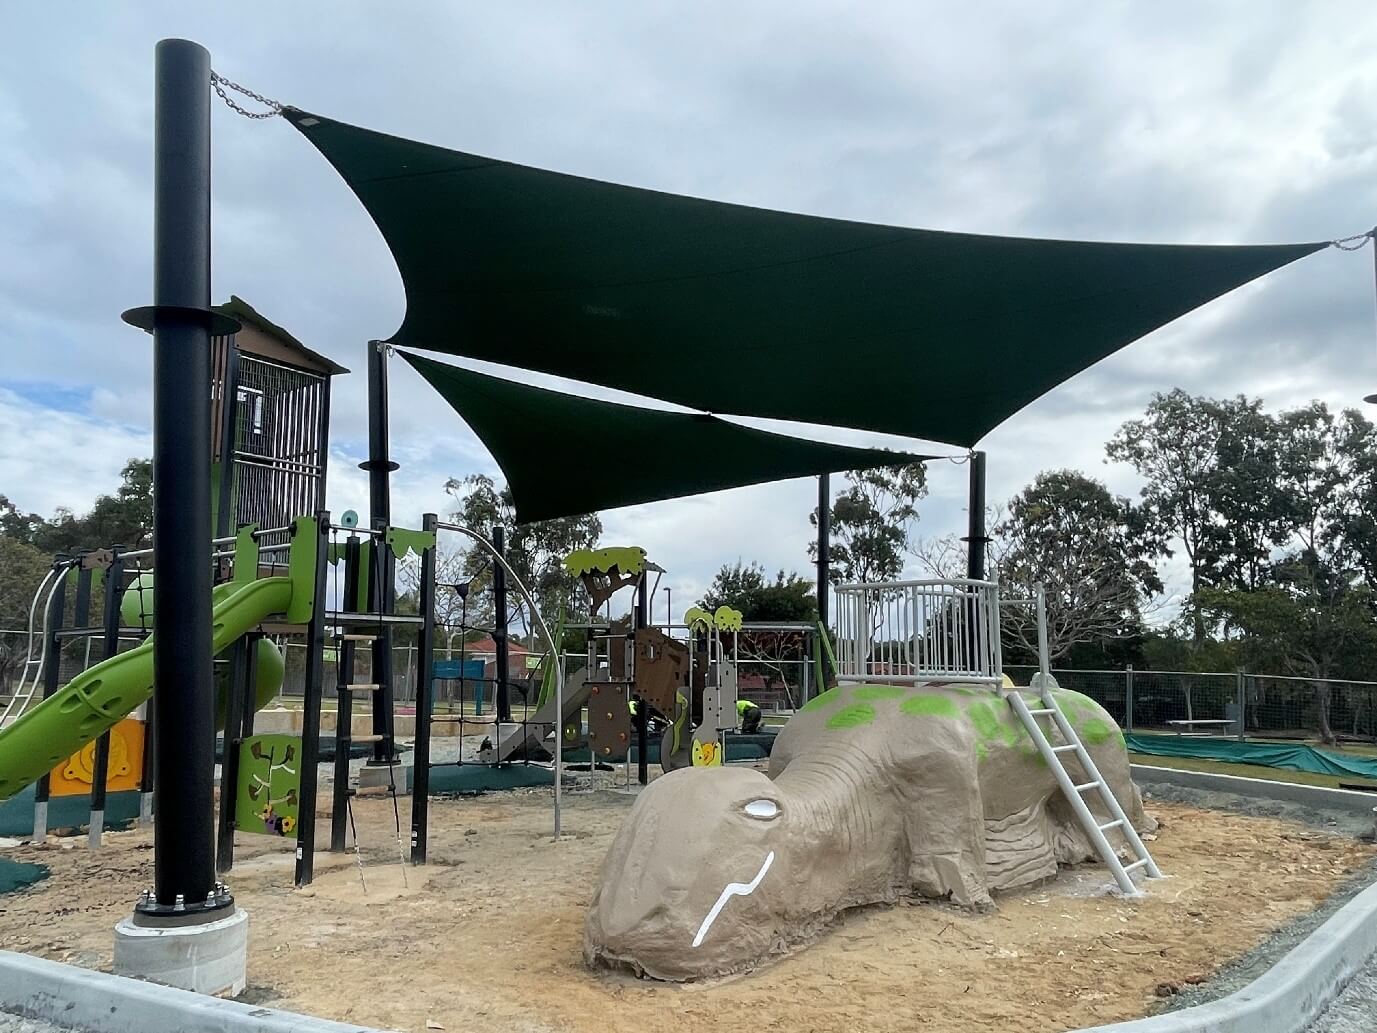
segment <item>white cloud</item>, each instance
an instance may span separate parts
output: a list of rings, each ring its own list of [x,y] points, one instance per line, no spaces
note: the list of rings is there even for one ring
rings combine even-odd
[[[1377,216],[1377,7],[1355,0],[1304,10],[1243,4],[947,6],[939,18],[923,5],[784,0],[747,5],[711,0],[686,9],[621,3],[387,6],[351,1],[213,6],[163,2],[86,8],[78,26],[61,5],[29,5],[12,13],[0,66],[0,421],[0,489],[30,509],[81,508],[114,485],[126,457],[148,453],[151,361],[147,337],[118,323],[118,311],[150,300],[152,47],[161,35],[203,40],[220,71],[269,95],[372,128],[575,173],[721,199],[850,218],[971,231],[1107,239],[1248,242],[1331,238],[1368,228]],[[1275,406],[1317,397],[1345,405],[1376,389],[1369,257],[1322,253],[1184,319],[1086,372],[988,436],[991,500],[1007,498],[1043,467],[1077,467],[1131,494],[1132,471],[1103,464],[1103,441],[1158,390],[1262,394]],[[366,511],[364,344],[397,328],[405,303],[391,256],[355,198],[308,144],[283,122],[247,122],[216,104],[215,296],[237,293],[311,345],[357,371],[335,383],[329,505]],[[642,542],[670,571],[668,583],[690,595],[736,557],[806,572],[812,483],[790,482],[606,514],[608,537]],[[400,362],[393,367],[394,517],[401,522],[448,508],[444,478],[495,469],[472,433]],[[963,529],[965,468],[935,464],[923,533]],[[876,436],[837,432],[837,440],[875,442]]]
[[[79,511],[87,507],[97,494],[111,491],[119,485],[119,472],[128,458],[150,454],[152,436],[145,430],[37,404],[8,389],[0,388],[0,490],[20,509],[47,515],[63,505]]]

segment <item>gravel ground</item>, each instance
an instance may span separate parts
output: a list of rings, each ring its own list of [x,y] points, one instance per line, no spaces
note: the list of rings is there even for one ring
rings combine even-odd
[[[1356,875],[1313,912],[1288,924],[1263,944],[1224,969],[1212,981],[1197,987],[1184,987],[1163,1006],[1172,1011],[1216,1000],[1243,988],[1265,972],[1358,893],[1377,880],[1377,863]],[[1270,801],[1163,784],[1154,784],[1142,778],[1145,797],[1185,803],[1251,815],[1285,818],[1331,832],[1336,831],[1371,841],[1372,818],[1347,812],[1329,811],[1281,801]],[[1372,958],[1365,969],[1305,1033],[1370,1033],[1377,1028],[1377,957]]]
[[[26,1018],[7,1012],[0,1012],[0,1033],[80,1033],[70,1027],[64,1027],[41,1021]]]
[[[1377,1025],[1377,960],[1370,960],[1364,971],[1359,974],[1330,1006],[1307,1028],[1306,1033],[1370,1033]]]

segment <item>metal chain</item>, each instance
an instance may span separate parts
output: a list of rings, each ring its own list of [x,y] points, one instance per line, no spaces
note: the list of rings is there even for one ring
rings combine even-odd
[[[234,111],[250,119],[266,119],[282,114],[283,105],[222,76],[212,70],[211,75],[212,86],[221,99]],[[227,93],[225,87],[260,103],[272,109],[264,112],[248,111]]]
[[[1374,230],[1344,238],[1331,241],[1331,245],[1341,250],[1348,251],[1358,251],[1370,241],[1377,240],[1377,227]]]

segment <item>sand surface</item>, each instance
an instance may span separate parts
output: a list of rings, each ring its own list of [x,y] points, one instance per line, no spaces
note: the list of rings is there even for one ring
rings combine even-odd
[[[586,971],[580,954],[583,917],[602,857],[632,800],[602,780],[602,790],[566,793],[565,838],[553,842],[548,789],[431,802],[431,865],[406,869],[404,886],[388,799],[357,801],[366,894],[353,855],[318,855],[316,884],[300,892],[291,887],[291,859],[282,841],[243,835],[230,885],[252,921],[248,1001],[406,1031],[638,1033],[705,1028],[798,1031],[931,1029],[945,1031],[1064,1030],[1143,1015],[1159,1004],[1158,987],[1196,984],[1320,901],[1375,857],[1373,846],[1282,820],[1221,813],[1179,803],[1148,802],[1162,826],[1151,847],[1168,878],[1136,902],[1100,895],[1108,878],[1095,866],[1064,872],[1054,883],[1000,897],[994,914],[972,914],[941,904],[923,903],[853,912],[810,947],[752,973],[714,984],[675,986]],[[151,876],[150,835],[137,831],[109,835],[106,848],[91,854],[77,841],[13,849],[7,855],[51,865],[52,876],[29,890],[0,898],[0,946],[108,969],[113,927]],[[408,830],[408,800],[402,800],[402,828]]]

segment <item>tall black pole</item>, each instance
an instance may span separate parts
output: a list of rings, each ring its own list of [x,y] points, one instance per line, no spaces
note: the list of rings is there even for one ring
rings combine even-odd
[[[434,686],[433,665],[435,630],[436,568],[436,547],[433,543],[422,554],[419,604],[422,620],[416,670],[417,677],[411,839],[411,860],[414,865],[426,863],[431,732]],[[432,534],[438,530],[438,515],[430,513],[423,515],[422,530]]]
[[[829,635],[830,544],[831,496],[829,473],[821,473],[819,477],[818,488],[816,561],[817,565],[817,584],[816,589],[820,635]],[[827,659],[827,652],[819,645],[818,667],[821,677],[817,691],[822,693],[832,682],[832,671]]]
[[[496,715],[498,722],[511,722],[511,715],[509,690],[510,676],[509,625],[507,587],[505,570],[500,563],[493,565],[494,625],[493,631],[494,649],[494,694]],[[498,554],[505,557],[505,532],[502,526],[494,526],[491,530],[493,547]]]
[[[156,48],[154,286],[154,444],[154,704],[160,729],[156,742],[155,828],[154,892],[140,901],[137,910],[157,912],[178,907],[202,911],[232,905],[229,893],[217,892],[213,848],[214,721],[211,592],[210,450],[211,212],[210,54],[190,41],[170,39],[159,42]]]
[[[390,524],[390,475],[398,466],[390,459],[387,345],[380,341],[369,341],[367,357],[369,444],[369,459],[359,466],[369,474],[370,500],[370,527],[382,533]],[[392,638],[390,628],[381,621],[373,647],[373,681],[382,686],[372,694],[372,733],[383,737],[375,743],[371,765],[388,764],[393,759],[392,722],[393,695],[392,674]],[[373,554],[370,572],[374,583],[370,604],[383,614],[392,614],[395,595],[390,551],[379,534],[373,541]]]
[[[823,628],[827,628],[829,621],[830,541],[830,473],[821,473],[818,479],[817,536],[817,596],[819,620]]]
[[[986,575],[986,546],[989,541],[985,525],[986,493],[986,452],[974,449],[969,455],[969,483],[968,534],[965,539],[968,549],[967,578],[974,580],[984,580]]]
[[[636,700],[637,706],[633,721],[637,745],[637,762],[638,782],[642,785],[648,784],[648,740],[649,704],[637,695]],[[649,589],[648,572],[643,569],[637,582],[633,625],[636,632],[648,626],[650,616],[648,594]]]

